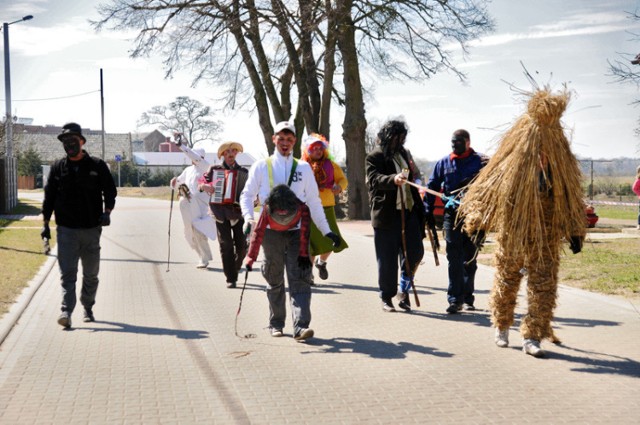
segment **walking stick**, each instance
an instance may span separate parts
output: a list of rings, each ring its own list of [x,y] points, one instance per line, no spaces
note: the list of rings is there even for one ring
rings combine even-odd
[[[426,232],[429,238],[433,253],[436,267],[440,265],[438,255],[439,244],[438,243],[436,238],[434,241],[434,237],[432,233],[435,230],[429,227]],[[437,235],[436,233],[436,237],[437,239]]]
[[[251,333],[240,336],[238,333],[238,318],[241,310],[243,299],[243,297],[245,290],[248,278],[249,270],[249,268],[246,268],[244,282],[240,296],[239,304],[236,315],[235,320],[235,333],[236,337],[245,339],[256,338],[256,335]]]
[[[417,307],[420,307],[420,303],[413,279],[413,275],[409,261],[407,253],[406,239],[405,232],[406,228],[405,221],[405,210],[404,191],[402,187],[399,187],[400,192],[401,206],[401,238],[404,257],[405,266],[406,272],[410,279],[411,285],[413,291],[415,302]]]
[[[169,215],[168,236],[168,250],[167,267],[166,272],[170,271],[169,265],[170,259],[170,247],[171,227],[171,223],[172,211],[174,199],[174,188],[172,188],[171,193],[170,211]]]

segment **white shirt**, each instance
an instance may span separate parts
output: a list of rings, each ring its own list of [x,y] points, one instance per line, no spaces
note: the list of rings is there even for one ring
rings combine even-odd
[[[311,166],[305,161],[299,160],[290,187],[297,197],[309,207],[312,220],[324,236],[331,231],[326,219],[320,198],[317,184]],[[254,219],[254,201],[258,196],[259,204],[263,205],[271,190],[267,161],[263,159],[257,162],[250,168],[248,178],[240,198],[240,204],[245,221]],[[293,163],[293,155],[283,156],[276,150],[271,157],[273,181],[273,187],[282,184],[287,184],[289,180]]]

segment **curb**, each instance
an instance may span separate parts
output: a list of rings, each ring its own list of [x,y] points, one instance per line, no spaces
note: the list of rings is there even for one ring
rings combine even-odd
[[[2,344],[22,315],[25,310],[28,306],[36,293],[48,276],[54,266],[57,262],[57,244],[48,255],[49,257],[41,267],[33,279],[30,280],[27,285],[5,315],[0,318],[0,345]]]

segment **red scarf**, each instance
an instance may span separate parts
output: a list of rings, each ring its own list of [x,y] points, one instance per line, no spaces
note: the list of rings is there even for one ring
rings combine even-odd
[[[450,155],[450,160],[452,161],[455,159],[465,159],[469,157],[475,151],[471,148],[469,148],[463,153],[459,155],[454,152],[453,151]]]

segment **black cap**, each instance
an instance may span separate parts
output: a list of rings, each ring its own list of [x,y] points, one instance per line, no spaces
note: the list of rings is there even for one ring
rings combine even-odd
[[[62,132],[57,137],[60,141],[64,141],[67,137],[72,136],[77,136],[84,140],[86,144],[86,138],[82,134],[82,130],[79,124],[75,123],[66,123],[62,128]]]

